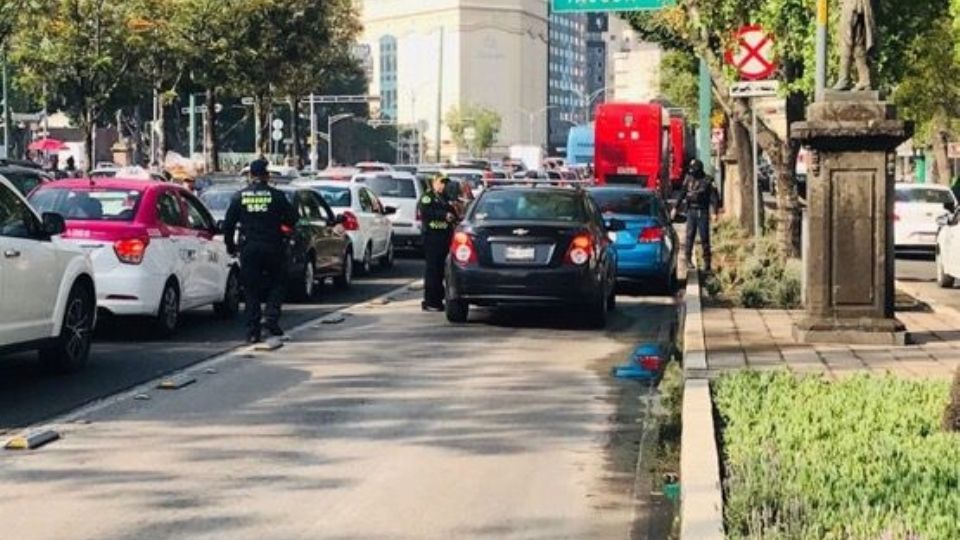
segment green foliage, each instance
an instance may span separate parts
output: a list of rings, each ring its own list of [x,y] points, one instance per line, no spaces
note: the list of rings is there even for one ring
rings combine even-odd
[[[461,107],[456,105],[450,108],[445,116],[444,120],[451,132],[453,138],[458,147],[468,148],[472,156],[482,156],[495,142],[501,128],[502,120],[498,112],[476,104],[467,103]],[[468,129],[473,129],[473,139],[468,139]]]
[[[717,271],[704,285],[710,297],[728,299],[738,306],[749,308],[772,308],[791,309],[799,307],[801,298],[801,270],[799,261],[788,259],[774,237],[769,235],[755,241],[733,220],[719,220],[715,226],[712,238]]]
[[[721,419],[726,498],[725,511],[726,531],[731,538],[774,538],[861,539],[894,538],[960,538],[960,489],[960,437],[938,430],[948,384],[861,376],[833,383],[814,377],[796,377],[785,372],[769,373],[744,372],[722,378],[714,384],[716,406]]]
[[[698,76],[698,62],[695,56],[690,51],[672,50],[664,54],[661,62],[660,93],[672,104],[685,110],[688,116],[695,124],[698,120],[697,112],[699,95],[698,90],[699,81]]]

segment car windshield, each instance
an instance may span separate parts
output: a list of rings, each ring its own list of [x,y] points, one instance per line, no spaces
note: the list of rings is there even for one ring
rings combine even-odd
[[[635,216],[644,216],[651,217],[656,216],[659,210],[659,204],[656,196],[652,193],[621,190],[598,190],[590,192],[603,213],[608,213]]]
[[[483,175],[478,173],[468,173],[453,171],[451,171],[446,175],[450,178],[454,180],[465,182],[473,189],[481,187],[483,183]]]
[[[376,176],[359,180],[369,187],[380,197],[414,199],[416,198],[416,191],[413,179]]]
[[[2,176],[8,179],[21,194],[27,195],[31,192],[38,186],[43,183],[43,179],[38,174],[31,174],[15,171],[2,172]]]
[[[227,210],[236,191],[224,190],[211,190],[203,193],[200,198],[205,205],[212,211],[225,211]]]
[[[473,216],[478,221],[556,221],[579,222],[585,220],[583,206],[576,194],[554,191],[505,190],[487,192],[476,204]]]
[[[352,206],[352,198],[350,189],[346,187],[320,186],[315,189],[331,207],[338,208],[348,208]]]
[[[129,189],[91,188],[76,189],[64,188],[50,188],[35,191],[29,199],[31,204],[40,212],[51,212],[60,214],[68,220],[113,221],[132,221],[136,214],[137,208],[142,197],[142,191]]]
[[[942,204],[955,202],[950,191],[925,188],[914,188],[912,189],[897,189],[895,194],[896,202],[907,203],[917,203]]]

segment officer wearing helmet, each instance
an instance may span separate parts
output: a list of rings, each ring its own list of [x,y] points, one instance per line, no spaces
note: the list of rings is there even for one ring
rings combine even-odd
[[[429,189],[419,201],[419,210],[422,217],[423,229],[423,242],[425,259],[424,290],[424,299],[421,306],[424,311],[443,311],[445,294],[443,284],[445,265],[453,230],[458,220],[456,207],[451,199],[448,187],[450,180],[441,174],[433,178]]]
[[[299,220],[296,211],[283,193],[269,185],[268,162],[262,158],[251,162],[249,171],[251,181],[249,185],[235,194],[227,211],[224,223],[224,238],[228,252],[232,255],[237,255],[239,251],[241,278],[245,293],[245,312],[247,327],[247,341],[254,344],[261,341],[261,325],[273,336],[281,337],[284,333],[279,324],[287,277],[286,254],[288,235]],[[240,233],[239,250],[235,240],[238,224]],[[261,312],[261,303],[265,300],[266,310]],[[265,315],[265,322],[260,321]]]
[[[712,257],[710,235],[710,219],[712,210],[714,215],[718,212],[720,204],[719,194],[712,177],[705,174],[704,165],[699,159],[694,159],[689,164],[688,171],[680,190],[678,200],[678,206],[680,210],[685,210],[687,215],[686,232],[685,254],[688,267],[693,268],[693,249],[698,233],[700,238],[704,260],[704,270],[709,272],[711,268]]]

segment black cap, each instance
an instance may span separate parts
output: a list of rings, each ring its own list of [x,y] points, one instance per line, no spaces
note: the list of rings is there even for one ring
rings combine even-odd
[[[269,162],[266,160],[261,158],[254,161],[250,163],[249,170],[249,174],[254,177],[260,178],[269,176]]]

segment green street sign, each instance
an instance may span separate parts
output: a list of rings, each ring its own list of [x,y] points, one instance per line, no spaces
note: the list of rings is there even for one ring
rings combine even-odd
[[[634,11],[655,10],[676,5],[676,0],[551,0],[551,6],[554,13],[610,12],[623,11]]]

